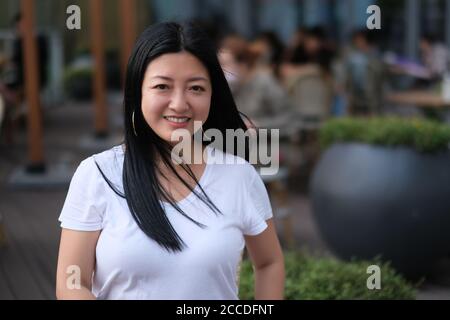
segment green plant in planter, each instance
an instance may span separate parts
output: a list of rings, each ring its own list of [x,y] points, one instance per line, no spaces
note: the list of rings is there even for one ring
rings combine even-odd
[[[64,87],[68,96],[76,100],[86,100],[92,98],[92,84],[93,72],[91,68],[86,67],[80,68],[69,68],[65,71],[64,76]]]
[[[416,294],[415,286],[408,282],[386,263],[378,261],[380,260],[343,262],[333,258],[317,257],[297,252],[285,252],[285,261],[286,278],[285,285],[285,299],[292,300],[352,299],[414,299]],[[240,299],[254,299],[253,274],[252,266],[249,260],[243,260],[241,267],[239,293]],[[367,280],[369,276],[366,269],[371,265],[379,265],[381,272],[381,289],[375,289],[371,290],[367,288]]]
[[[428,120],[416,119],[407,119],[392,117],[387,118],[341,118],[328,121],[320,130],[320,142],[322,147],[326,148],[332,144],[340,142],[358,142],[376,145],[395,146],[408,146],[413,148],[420,152],[437,152],[449,149],[450,141],[450,126],[440,123]]]

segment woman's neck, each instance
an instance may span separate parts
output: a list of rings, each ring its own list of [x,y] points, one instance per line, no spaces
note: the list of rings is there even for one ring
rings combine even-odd
[[[206,164],[207,159],[206,158],[207,156],[205,152],[206,146],[198,142],[194,142],[190,144],[190,148],[184,148],[180,150],[171,150],[175,153],[171,157],[172,164],[177,173],[181,175],[186,174],[185,170],[182,166],[190,168],[194,172],[197,170],[203,171],[202,170]],[[159,171],[164,175],[174,175],[170,167],[163,161],[161,157],[158,157],[156,163]],[[176,159],[177,161],[173,160]]]
[[[201,170],[206,166],[207,159],[207,155],[205,151],[206,146],[199,142],[193,141],[191,147],[187,153],[183,151],[182,163],[184,166],[188,166],[193,172]],[[155,164],[158,172],[164,176],[169,177],[174,177],[175,175],[171,168],[163,161],[161,156],[159,154],[155,160]],[[186,172],[181,165],[172,160],[173,158],[169,161],[172,161],[173,168],[175,169],[177,173],[183,177],[186,173]],[[122,146],[124,153],[126,150],[126,144],[123,144]]]

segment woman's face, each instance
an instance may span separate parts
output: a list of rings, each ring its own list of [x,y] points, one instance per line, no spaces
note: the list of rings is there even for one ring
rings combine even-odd
[[[147,123],[159,137],[170,143],[172,134],[174,130],[181,128],[188,129],[192,136],[194,132],[194,121],[201,121],[202,125],[207,120],[210,108],[212,90],[211,83],[208,71],[201,61],[191,54],[185,51],[177,53],[172,53],[164,54],[151,61],[146,70],[142,86],[142,99],[141,104],[143,115]]]

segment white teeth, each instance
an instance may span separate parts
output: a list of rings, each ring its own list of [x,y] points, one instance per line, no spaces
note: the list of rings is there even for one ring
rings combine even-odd
[[[190,119],[188,118],[184,118],[170,117],[166,117],[164,118],[170,121],[180,123],[186,122]]]

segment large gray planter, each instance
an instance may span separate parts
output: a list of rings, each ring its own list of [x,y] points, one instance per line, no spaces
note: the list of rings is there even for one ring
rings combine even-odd
[[[421,154],[408,147],[383,147],[349,143],[334,145],[324,152],[314,172],[310,186],[315,219],[325,241],[336,254],[344,259],[359,258],[369,259],[381,254],[383,260],[390,260],[397,270],[409,276],[418,276],[426,273],[437,259],[450,253],[450,152],[442,152],[435,154]]]

